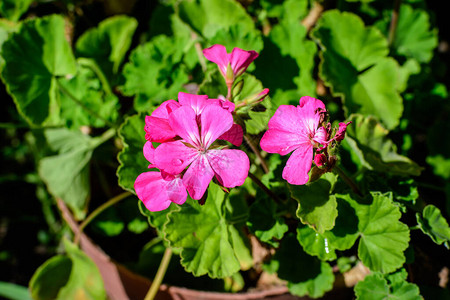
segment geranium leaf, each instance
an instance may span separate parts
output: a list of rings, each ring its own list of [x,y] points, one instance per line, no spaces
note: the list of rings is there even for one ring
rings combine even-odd
[[[389,139],[387,130],[373,117],[365,117],[361,115],[353,115],[348,119],[353,122],[347,129],[347,136],[343,143],[344,147],[351,151],[360,165],[370,170],[374,170],[380,172],[385,172],[397,175],[420,175],[422,168],[408,158],[398,154],[396,145]]]
[[[0,14],[8,19],[12,21],[18,21],[22,15],[22,14],[26,12],[33,1],[34,0],[2,0],[0,3]]]
[[[122,92],[128,96],[135,96],[134,108],[140,112],[148,110],[154,104],[159,104],[165,100],[177,98],[178,92],[185,91],[183,87],[189,80],[187,72],[182,64],[180,64],[183,57],[183,46],[188,42],[183,38],[179,38],[169,37],[161,35],[156,37],[149,42],[135,48],[130,55],[129,62],[123,67],[123,75],[126,81],[121,88]]]
[[[334,95],[342,97],[347,115],[354,113],[358,113],[377,116],[390,130],[398,125],[403,109],[403,103],[398,91],[399,86],[398,77],[398,65],[394,59],[386,57],[388,53],[387,41],[377,29],[372,27],[365,27],[361,19],[354,14],[332,10],[323,14],[312,34],[314,38],[319,40],[323,48],[320,66],[320,75],[327,85],[331,87]]]
[[[148,171],[149,162],[145,158],[143,154],[143,148],[146,141],[145,138],[145,116],[138,114],[127,118],[119,129],[119,137],[121,138],[123,145],[123,149],[118,155],[119,166],[117,170],[118,181],[120,186],[124,189],[134,193],[134,183],[137,177],[142,173]]]
[[[320,234],[309,226],[300,226],[297,230],[297,237],[305,252],[311,255],[317,256],[321,260],[336,260],[336,250],[341,250],[341,251],[349,249],[354,245],[359,235],[357,227],[358,221],[355,211],[347,202],[337,197],[337,204],[338,214],[333,229]]]
[[[234,47],[237,47],[246,50],[253,50],[257,52],[261,51],[263,47],[262,35],[260,31],[255,29],[249,31],[242,23],[238,23],[227,29],[223,28],[217,31],[215,35],[211,39],[207,45],[210,46],[215,44],[219,44],[223,45],[227,48],[227,52],[231,52]]]
[[[450,228],[448,223],[441,213],[440,209],[433,205],[427,205],[422,212],[422,217],[418,212],[416,215],[417,221],[419,226],[421,230],[431,238],[435,243],[440,245],[444,244],[446,248],[450,248]]]
[[[196,276],[207,274],[212,278],[221,278],[230,276],[240,270],[240,262],[237,256],[239,254],[234,247],[239,239],[243,239],[242,235],[236,235],[237,226],[229,222],[226,218],[224,208],[226,199],[225,194],[220,187],[211,182],[208,191],[208,196],[203,206],[200,206],[195,200],[188,199],[186,203],[181,206],[179,211],[171,213],[168,217],[169,221],[164,226],[165,237],[169,242],[171,247],[182,248],[181,253],[181,263],[187,271],[191,272]],[[239,240],[240,247],[246,243]]]
[[[349,195],[343,196],[338,196],[348,201],[355,210],[358,218],[358,230],[361,236],[358,248],[358,255],[364,264],[373,271],[385,273],[390,273],[401,267],[405,260],[404,252],[408,246],[409,242],[409,230],[407,225],[399,221],[401,214],[398,206],[394,205],[392,199],[392,193],[381,194],[377,192],[373,192],[363,200],[354,200]]]
[[[303,224],[309,225],[319,233],[324,233],[325,230],[331,230],[334,226],[338,211],[337,210],[337,204],[335,196],[329,194],[337,178],[337,175],[330,173],[326,173],[318,180],[306,185],[291,185],[290,188],[292,197],[299,202],[297,214]]]
[[[76,74],[76,64],[70,47],[65,38],[64,31],[65,25],[63,17],[55,15],[34,19],[24,22],[18,31],[11,34],[2,47],[2,56],[8,58],[3,65],[2,78],[20,113],[28,122],[35,125],[52,124],[58,123],[59,106],[56,93],[57,89],[56,77]]]
[[[236,24],[241,24],[243,28],[247,30],[247,32],[254,28],[254,24],[250,16],[246,12],[244,8],[238,2],[231,0],[202,0],[198,1],[183,1],[179,3],[178,9],[179,17],[194,30],[203,36],[211,39],[219,29],[228,29]]]
[[[430,61],[433,56],[433,52],[438,44],[438,36],[437,29],[430,29],[430,18],[427,12],[421,9],[413,9],[410,5],[404,4],[400,7],[399,17],[392,45],[394,50],[397,55],[413,58],[422,63],[426,63]],[[387,36],[390,23],[390,14],[383,20],[376,24]]]
[[[83,33],[77,41],[75,49],[78,57],[93,58],[102,69],[104,73],[110,76],[117,72],[122,61],[131,44],[133,35],[138,23],[134,18],[126,16],[114,16],[100,22],[97,27],[90,29]]]
[[[64,128],[58,129],[49,129],[45,131],[45,136],[50,147],[59,153],[56,155],[45,157],[40,160],[38,170],[41,177],[46,184],[49,190],[54,196],[62,199],[72,210],[76,219],[81,219],[85,218],[87,202],[90,195],[89,173],[89,163],[98,138],[92,138],[78,131],[72,131]]]
[[[282,240],[281,245],[270,262],[270,266],[265,266],[265,269],[270,272],[276,272],[279,278],[288,281],[288,287],[290,292],[297,296],[303,296],[307,295],[314,298],[317,298],[322,296],[333,287],[334,277],[331,266],[327,262],[322,262],[316,258],[308,255],[304,252],[293,234],[289,234]]]
[[[424,299],[420,295],[419,287],[416,285],[406,281],[407,272],[402,268],[401,270],[391,275],[384,276],[379,273],[368,274],[362,281],[359,281],[355,287],[355,291],[356,299],[359,300],[365,299],[370,300],[397,299],[414,300]]]
[[[55,299],[59,300],[80,298],[85,299],[107,299],[102,278],[97,267],[89,257],[68,240],[64,240],[67,256],[58,255],[50,259],[37,269],[30,282],[30,288],[33,299],[42,300],[46,300]]]

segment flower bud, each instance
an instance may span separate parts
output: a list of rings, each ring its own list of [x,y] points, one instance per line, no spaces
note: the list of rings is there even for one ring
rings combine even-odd
[[[324,154],[320,153],[315,155],[314,160],[315,164],[319,167],[323,167],[327,162],[327,158]]]
[[[233,88],[232,92],[232,96],[234,97],[240,94],[243,88],[244,84],[244,80],[242,79],[236,83]]]

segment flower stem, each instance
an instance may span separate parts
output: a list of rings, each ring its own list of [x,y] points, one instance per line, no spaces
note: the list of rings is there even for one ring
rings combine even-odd
[[[129,192],[124,192],[110,199],[97,208],[80,224],[78,234],[75,236],[74,243],[78,245],[80,237],[84,229],[95,217],[108,208],[113,205],[117,203],[131,195],[131,193]]]
[[[257,157],[259,160],[261,164],[261,166],[266,174],[270,172],[268,167],[263,157],[262,157],[260,152],[256,147],[251,139],[248,135],[244,135],[244,138],[246,142]]]
[[[197,40],[198,37],[196,33],[195,32],[191,32],[191,38],[194,42],[194,45],[202,70],[204,73],[207,69],[207,67],[205,59],[203,54],[203,50],[201,45]]]
[[[309,12],[309,13],[301,22],[301,24],[308,30],[306,31],[310,31],[313,26],[314,26],[324,10],[324,6],[320,3],[317,1],[315,1],[312,8]]]
[[[363,195],[356,184],[355,183],[342,169],[337,166],[336,165],[333,169],[334,172],[336,173],[349,185],[353,192],[354,192],[360,196],[364,196]]]
[[[276,194],[275,194],[262,182],[253,174],[249,172],[248,175],[256,185],[257,185],[270,197],[279,204],[281,201]]]
[[[111,127],[115,128],[116,126],[107,120],[102,117],[96,112],[87,107],[87,106],[78,99],[63,86],[59,80],[56,80],[58,88],[69,98],[91,115],[96,118],[102,121],[107,125]]]
[[[157,293],[164,277],[172,255],[172,250],[168,246],[165,250],[164,254],[156,274],[151,286],[144,299],[145,300],[153,300]]]
[[[398,24],[399,12],[401,4],[401,0],[395,0],[392,14],[391,21],[389,29],[388,38],[388,45],[391,46],[394,40],[395,36],[396,29]]]

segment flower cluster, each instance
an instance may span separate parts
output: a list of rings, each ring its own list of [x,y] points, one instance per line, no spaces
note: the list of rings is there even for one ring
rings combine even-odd
[[[260,143],[262,149],[267,152],[285,155],[293,151],[283,170],[282,177],[291,184],[300,185],[307,183],[310,179],[308,174],[311,168],[312,160],[320,168],[326,168],[325,171],[330,170],[335,163],[336,159],[331,153],[335,147],[345,136],[346,128],[350,123],[340,123],[338,129],[333,138],[331,138],[332,134],[331,125],[327,119],[327,112],[324,103],[320,100],[306,96],[299,99],[299,106],[287,105],[281,105],[270,120],[268,124],[268,129],[263,136]]]
[[[226,100],[210,99],[205,95],[195,95],[179,92],[178,101],[170,100],[164,102],[149,116],[147,116],[145,129],[147,142],[144,147],[144,155],[150,163],[149,168],[159,168],[159,172],[152,171],[143,173],[135,180],[135,189],[138,196],[150,211],[157,211],[166,209],[173,202],[181,205],[186,201],[187,195],[186,190],[193,199],[199,200],[203,197],[210,182],[215,177],[220,185],[229,188],[235,187],[243,184],[247,176],[249,168],[249,160],[244,151],[233,149],[216,141],[221,140],[227,141],[234,145],[238,146],[242,143],[243,135],[242,128],[233,121],[234,104]],[[162,143],[154,149],[152,142]]]

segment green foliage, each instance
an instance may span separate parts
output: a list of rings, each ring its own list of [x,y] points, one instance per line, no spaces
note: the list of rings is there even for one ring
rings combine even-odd
[[[422,215],[418,213],[416,215],[418,224],[421,230],[426,234],[436,243],[440,245],[444,244],[447,249],[449,248],[450,236],[450,228],[448,223],[441,213],[441,211],[436,206],[432,205],[428,205],[423,209]]]
[[[30,290],[33,299],[41,300],[52,299],[74,299],[78,298],[87,299],[107,299],[106,294],[101,276],[96,266],[87,255],[70,242],[66,240],[64,242],[67,256],[59,255],[51,258],[38,268],[32,278],[30,284]]]
[[[187,271],[191,272],[196,276],[207,274],[212,278],[221,278],[230,276],[240,270],[242,264],[246,265],[251,264],[251,256],[246,239],[240,231],[239,223],[243,224],[245,219],[240,220],[241,216],[229,215],[227,219],[226,204],[227,198],[219,186],[212,183],[208,189],[208,196],[203,207],[190,198],[178,211],[168,215],[168,221],[164,227],[165,237],[169,242],[171,247],[181,247],[181,263]]]
[[[59,121],[59,106],[57,92],[58,86],[57,77],[76,74],[75,60],[69,45],[64,36],[64,19],[58,15],[52,15],[47,17],[35,19],[24,22],[18,32],[12,34],[4,43],[2,47],[2,57],[9,57],[5,61],[1,75],[9,93],[13,98],[19,112],[31,125],[54,124]]]
[[[2,0],[0,3],[0,14],[8,19],[12,21],[16,21],[26,12],[33,1],[34,0]]]
[[[320,43],[324,50],[321,53],[320,75],[331,88],[334,95],[342,97],[347,115],[354,113],[361,113],[367,115],[373,115],[382,121],[389,130],[398,126],[403,109],[402,99],[398,92],[398,63],[393,59],[386,56],[389,52],[387,42],[380,32],[375,27],[365,27],[363,22],[360,18],[353,14],[332,10],[323,14],[312,34]]]
[[[406,282],[407,274],[404,268],[393,274],[383,276],[381,273],[374,273],[367,276],[355,286],[355,293],[357,297],[356,299],[367,299],[371,300],[384,299],[394,299],[417,300],[423,299],[420,295],[419,289],[417,285]]]
[[[0,296],[4,297],[11,300],[31,300],[30,293],[27,287],[25,287],[12,283],[0,281]]]

